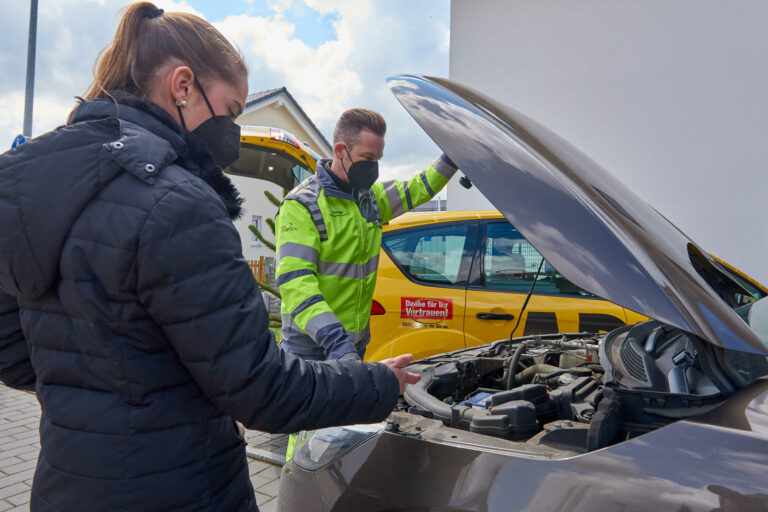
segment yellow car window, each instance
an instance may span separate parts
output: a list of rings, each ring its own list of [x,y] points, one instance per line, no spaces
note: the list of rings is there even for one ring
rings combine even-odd
[[[384,236],[383,244],[393,259],[407,275],[419,281],[427,283],[450,285],[459,284],[462,269],[461,265],[469,232],[475,230],[466,224],[435,227],[431,226],[420,229],[395,232]]]

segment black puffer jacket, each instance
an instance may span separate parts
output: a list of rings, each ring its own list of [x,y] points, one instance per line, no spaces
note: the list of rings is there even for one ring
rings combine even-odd
[[[236,433],[232,417],[252,428],[275,432],[290,432],[335,424],[378,421],[386,417],[396,402],[397,380],[384,365],[340,362],[308,363],[280,351],[267,327],[267,314],[230,218],[240,211],[236,191],[194,136],[184,135],[169,115],[154,105],[121,96],[119,108],[110,100],[87,101],[79,106],[71,123],[0,156],[0,377],[6,384],[21,387],[34,385],[41,405],[41,450],[32,491],[32,510],[81,511],[256,510],[241,437]]]

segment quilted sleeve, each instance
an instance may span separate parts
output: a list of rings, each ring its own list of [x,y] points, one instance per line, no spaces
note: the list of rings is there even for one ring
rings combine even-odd
[[[179,358],[208,398],[224,411],[250,428],[273,432],[293,432],[335,425],[374,422],[385,419],[396,403],[399,386],[394,375],[385,365],[342,361],[308,362],[280,350],[268,326],[268,317],[259,289],[243,256],[239,237],[222,203],[206,184],[198,180],[190,180],[177,185],[168,191],[151,212],[141,232],[137,257],[139,298],[155,321],[160,325]]]

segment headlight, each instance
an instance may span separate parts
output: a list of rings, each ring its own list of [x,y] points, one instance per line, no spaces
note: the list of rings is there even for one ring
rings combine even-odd
[[[308,470],[315,470],[331,463],[372,437],[383,431],[386,424],[382,423],[327,428],[315,431],[304,431],[300,433],[292,460],[299,466]]]

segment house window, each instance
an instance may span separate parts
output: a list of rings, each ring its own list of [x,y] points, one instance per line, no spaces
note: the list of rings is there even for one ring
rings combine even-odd
[[[255,228],[261,232],[262,224],[262,216],[252,216],[251,225],[255,226]],[[262,242],[259,240],[255,234],[251,232],[251,246],[255,247],[258,246],[262,246]]]

